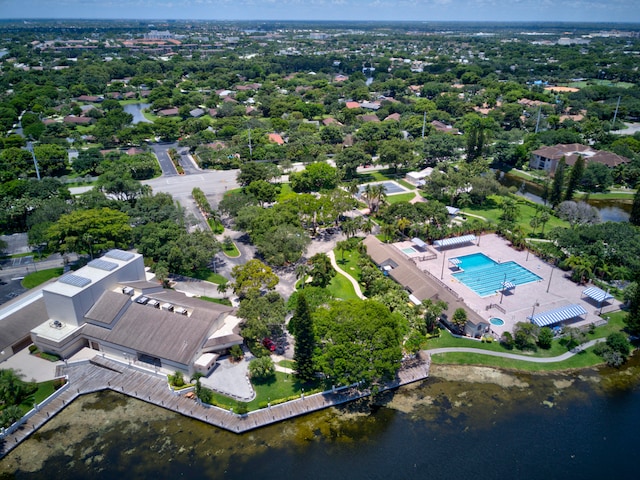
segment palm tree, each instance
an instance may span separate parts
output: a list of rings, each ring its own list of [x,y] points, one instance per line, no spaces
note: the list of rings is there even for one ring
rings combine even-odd
[[[296,268],[296,278],[297,280],[301,280],[301,288],[305,288],[304,287],[306,283],[306,277],[308,276],[310,269],[309,265],[306,263],[300,263]]]
[[[399,231],[403,236],[406,236],[406,230],[410,225],[411,227],[411,221],[405,217],[401,217],[401,218],[397,220],[396,224]]]
[[[205,375],[200,372],[195,372],[190,379],[190,383],[195,381],[195,389],[196,397],[200,399],[201,389],[201,384],[200,379],[205,376]]]
[[[381,233],[385,236],[386,242],[388,244],[390,240],[395,233],[396,229],[396,227],[392,224],[383,224],[381,227]]]
[[[341,253],[341,263],[344,263],[344,252],[350,250],[351,248],[349,240],[343,240],[336,243],[336,249],[340,251]]]

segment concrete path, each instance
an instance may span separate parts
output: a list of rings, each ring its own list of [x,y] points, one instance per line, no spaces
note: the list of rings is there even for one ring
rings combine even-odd
[[[425,352],[431,355],[446,353],[468,353],[493,356],[536,363],[551,363],[560,362],[568,359],[584,350],[593,346],[598,343],[606,341],[606,338],[598,338],[585,343],[561,355],[554,357],[534,357],[503,352],[499,352],[481,349],[465,347],[450,347],[425,350]]]
[[[366,299],[362,292],[359,284],[353,277],[343,270],[338,266],[335,258],[335,254],[333,250],[331,250],[326,254],[330,258],[331,264],[336,271],[340,274],[344,276],[350,281],[354,288],[356,295],[361,299]]]

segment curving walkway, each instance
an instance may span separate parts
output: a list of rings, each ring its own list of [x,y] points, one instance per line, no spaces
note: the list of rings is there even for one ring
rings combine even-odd
[[[359,284],[353,277],[343,270],[338,266],[335,258],[335,254],[333,250],[330,250],[327,254],[330,260],[333,267],[337,272],[345,277],[350,281],[354,288],[356,295],[361,299],[367,299],[363,294]]]
[[[425,350],[426,353],[431,355],[435,354],[450,353],[468,353],[486,355],[524,361],[536,363],[551,363],[560,362],[568,359],[584,350],[593,346],[598,343],[606,341],[606,338],[598,338],[585,343],[561,355],[554,357],[534,357],[523,355],[480,349],[465,347],[448,347]]]

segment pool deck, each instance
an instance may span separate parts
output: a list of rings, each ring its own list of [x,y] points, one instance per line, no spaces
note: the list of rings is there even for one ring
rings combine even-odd
[[[587,325],[598,321],[600,308],[596,303],[582,296],[582,291],[589,286],[577,285],[565,276],[566,272],[552,266],[531,253],[514,249],[506,240],[495,234],[481,235],[479,245],[471,244],[438,252],[436,259],[417,262],[420,269],[428,272],[460,296],[469,308],[488,321],[493,317],[502,318],[506,323],[502,326],[491,326],[494,333],[500,335],[506,331],[512,331],[515,324],[519,322],[527,322],[527,316],[571,304],[580,304],[587,310],[586,320],[574,323],[573,326]],[[481,252],[498,262],[514,261],[542,278],[538,281],[518,286],[514,290],[507,292],[503,296],[499,293],[482,298],[459,281],[452,275],[459,271],[448,264],[448,259]],[[603,313],[619,309],[621,303],[615,299],[610,303],[604,305]]]

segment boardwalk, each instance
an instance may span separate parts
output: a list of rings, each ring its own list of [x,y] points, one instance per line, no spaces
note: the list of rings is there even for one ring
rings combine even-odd
[[[353,388],[347,388],[306,396],[302,395],[300,399],[241,415],[216,407],[204,406],[192,399],[174,393],[167,385],[166,377],[143,372],[100,356],[96,356],[89,361],[80,362],[61,367],[62,373],[68,376],[69,386],[50,402],[43,406],[18,429],[5,437],[4,444],[0,445],[0,459],[79,396],[109,389],[236,433],[241,433],[298,416],[365,397],[371,393]],[[427,378],[429,371],[429,360],[415,360],[412,364],[403,366],[396,379],[385,388],[391,389]]]

